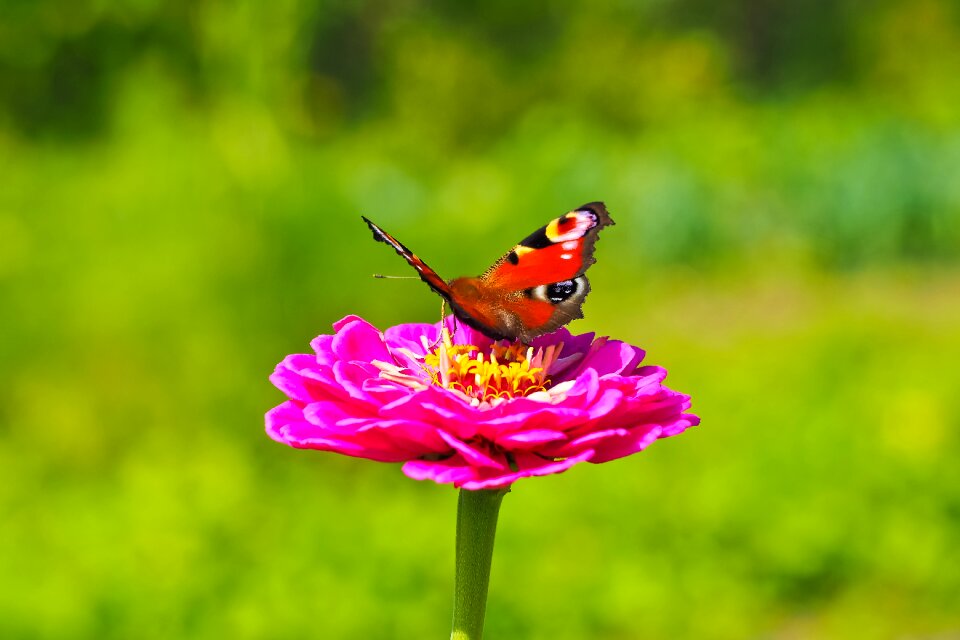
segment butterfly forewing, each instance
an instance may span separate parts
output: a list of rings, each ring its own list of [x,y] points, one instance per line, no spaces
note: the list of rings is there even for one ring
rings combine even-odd
[[[481,276],[488,286],[510,291],[523,291],[541,285],[570,280],[584,273],[595,261],[592,254],[598,233],[604,227],[614,224],[603,203],[590,203],[557,218],[528,236],[506,254]]]
[[[375,240],[391,245],[399,255],[405,259],[418,273],[421,279],[435,291],[449,300],[451,295],[450,287],[437,273],[404,245],[367,218],[365,216],[361,216],[373,233]]]

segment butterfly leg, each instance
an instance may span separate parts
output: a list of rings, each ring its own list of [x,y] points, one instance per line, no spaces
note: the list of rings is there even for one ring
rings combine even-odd
[[[445,328],[444,320],[446,312],[445,308],[446,300],[442,298],[441,301],[441,314],[440,325],[441,329],[438,336],[437,340],[431,345],[430,349],[435,350],[440,344],[443,341]]]

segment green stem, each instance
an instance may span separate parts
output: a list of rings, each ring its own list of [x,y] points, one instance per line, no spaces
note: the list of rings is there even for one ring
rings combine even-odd
[[[491,562],[498,515],[502,498],[509,490],[459,491],[457,518],[455,591],[453,621],[451,640],[481,640],[482,636]]]

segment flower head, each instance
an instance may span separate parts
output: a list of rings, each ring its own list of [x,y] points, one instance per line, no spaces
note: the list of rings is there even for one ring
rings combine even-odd
[[[656,439],[677,434],[700,422],[697,416],[685,412],[690,406],[689,397],[662,386],[667,371],[657,366],[639,366],[645,352],[623,342],[586,334],[572,335],[566,328],[538,338],[531,344],[496,342],[465,326],[417,324],[398,325],[382,332],[357,316],[349,316],[334,324],[335,334],[318,336],[311,344],[315,353],[290,355],[279,364],[270,380],[290,398],[266,414],[266,429],[271,438],[294,447],[318,449],[385,462],[404,462],[403,472],[414,479],[430,479],[471,490],[507,487],[521,477],[559,473],[579,462],[604,462],[640,451]]]

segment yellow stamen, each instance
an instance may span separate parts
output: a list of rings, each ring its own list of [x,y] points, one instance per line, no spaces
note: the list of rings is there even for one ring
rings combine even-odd
[[[435,384],[457,391],[474,401],[491,402],[545,391],[549,385],[548,371],[559,355],[561,344],[535,350],[519,343],[509,344],[495,343],[489,353],[482,352],[474,345],[453,345],[448,331],[444,328],[439,346],[425,355],[423,363],[424,370]]]

